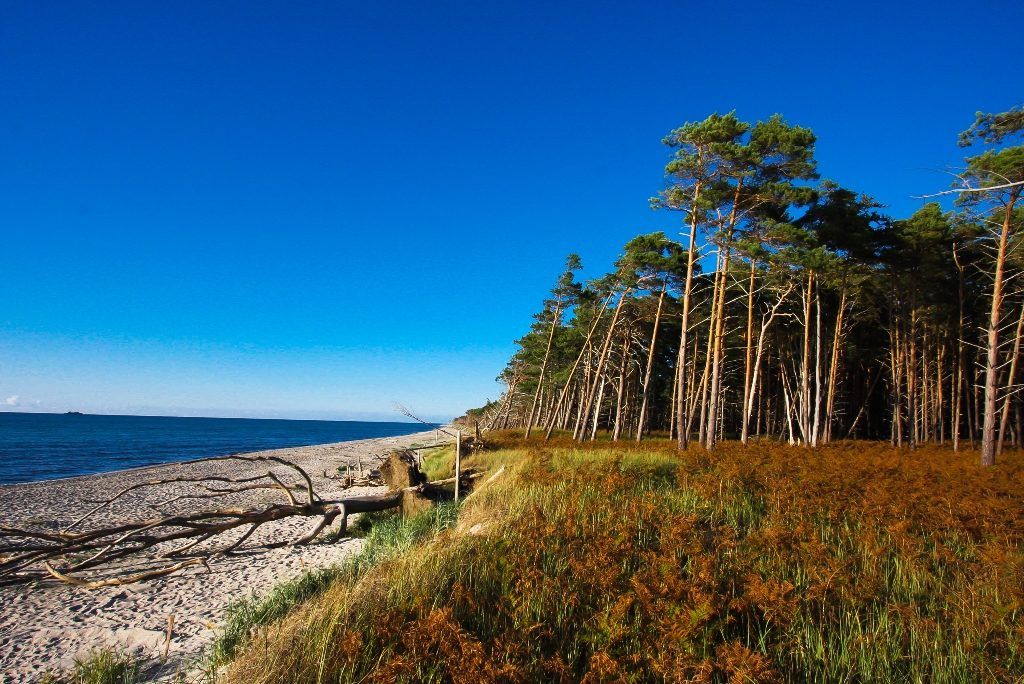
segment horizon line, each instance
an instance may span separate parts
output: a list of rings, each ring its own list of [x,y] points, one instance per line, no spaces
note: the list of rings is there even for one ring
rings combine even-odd
[[[204,415],[171,415],[140,413],[99,413],[73,410],[65,411],[39,410],[41,411],[23,410],[28,407],[13,407],[13,409],[0,407],[0,414],[48,415],[63,416],[72,415],[114,417],[174,418],[214,419],[219,420],[274,420],[312,422],[342,422],[423,424],[422,421],[412,420],[386,420],[333,418],[304,418]],[[426,421],[431,425],[442,426],[453,418],[448,418],[440,421]]]

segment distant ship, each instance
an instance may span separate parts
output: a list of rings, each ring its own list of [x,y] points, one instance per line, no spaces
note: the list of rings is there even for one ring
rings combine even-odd
[[[65,415],[85,415],[81,412],[77,411],[69,411],[64,414]]]

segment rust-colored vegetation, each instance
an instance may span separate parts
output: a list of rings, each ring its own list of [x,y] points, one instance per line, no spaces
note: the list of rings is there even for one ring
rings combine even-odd
[[[346,577],[278,623],[254,635],[229,668],[226,678],[233,682],[441,681],[492,682],[779,681],[1021,681],[1024,671],[1024,459],[1011,453],[995,468],[978,468],[976,456],[934,447],[904,452],[877,443],[847,443],[815,451],[772,444],[722,445],[711,454],[695,449],[679,455],[669,443],[579,445],[571,441],[529,442],[502,435],[493,449],[475,456],[478,468],[508,464],[509,474],[466,502],[456,525],[413,550],[394,556],[361,574]]]

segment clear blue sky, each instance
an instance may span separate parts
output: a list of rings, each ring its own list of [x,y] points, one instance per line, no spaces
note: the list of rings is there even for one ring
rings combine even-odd
[[[580,252],[590,276],[608,267],[623,243],[638,231],[677,230],[678,216],[650,212],[646,200],[661,187],[662,135],[682,122],[733,109],[750,121],[778,112],[816,131],[822,175],[875,196],[900,217],[921,204],[910,196],[947,187],[946,169],[961,159],[955,138],[979,109],[1000,111],[1020,102],[1019,35],[1024,5],[1015,1],[902,3],[520,2],[45,2],[9,0],[0,4],[0,399],[4,409],[388,419],[395,399],[432,418],[447,417],[499,393],[494,380],[570,250]]]

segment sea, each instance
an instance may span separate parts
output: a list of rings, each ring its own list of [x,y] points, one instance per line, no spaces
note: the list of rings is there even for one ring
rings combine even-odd
[[[431,429],[420,423],[392,422],[222,418],[0,412],[0,484],[20,483],[98,473],[219,455],[354,440],[406,435]]]

